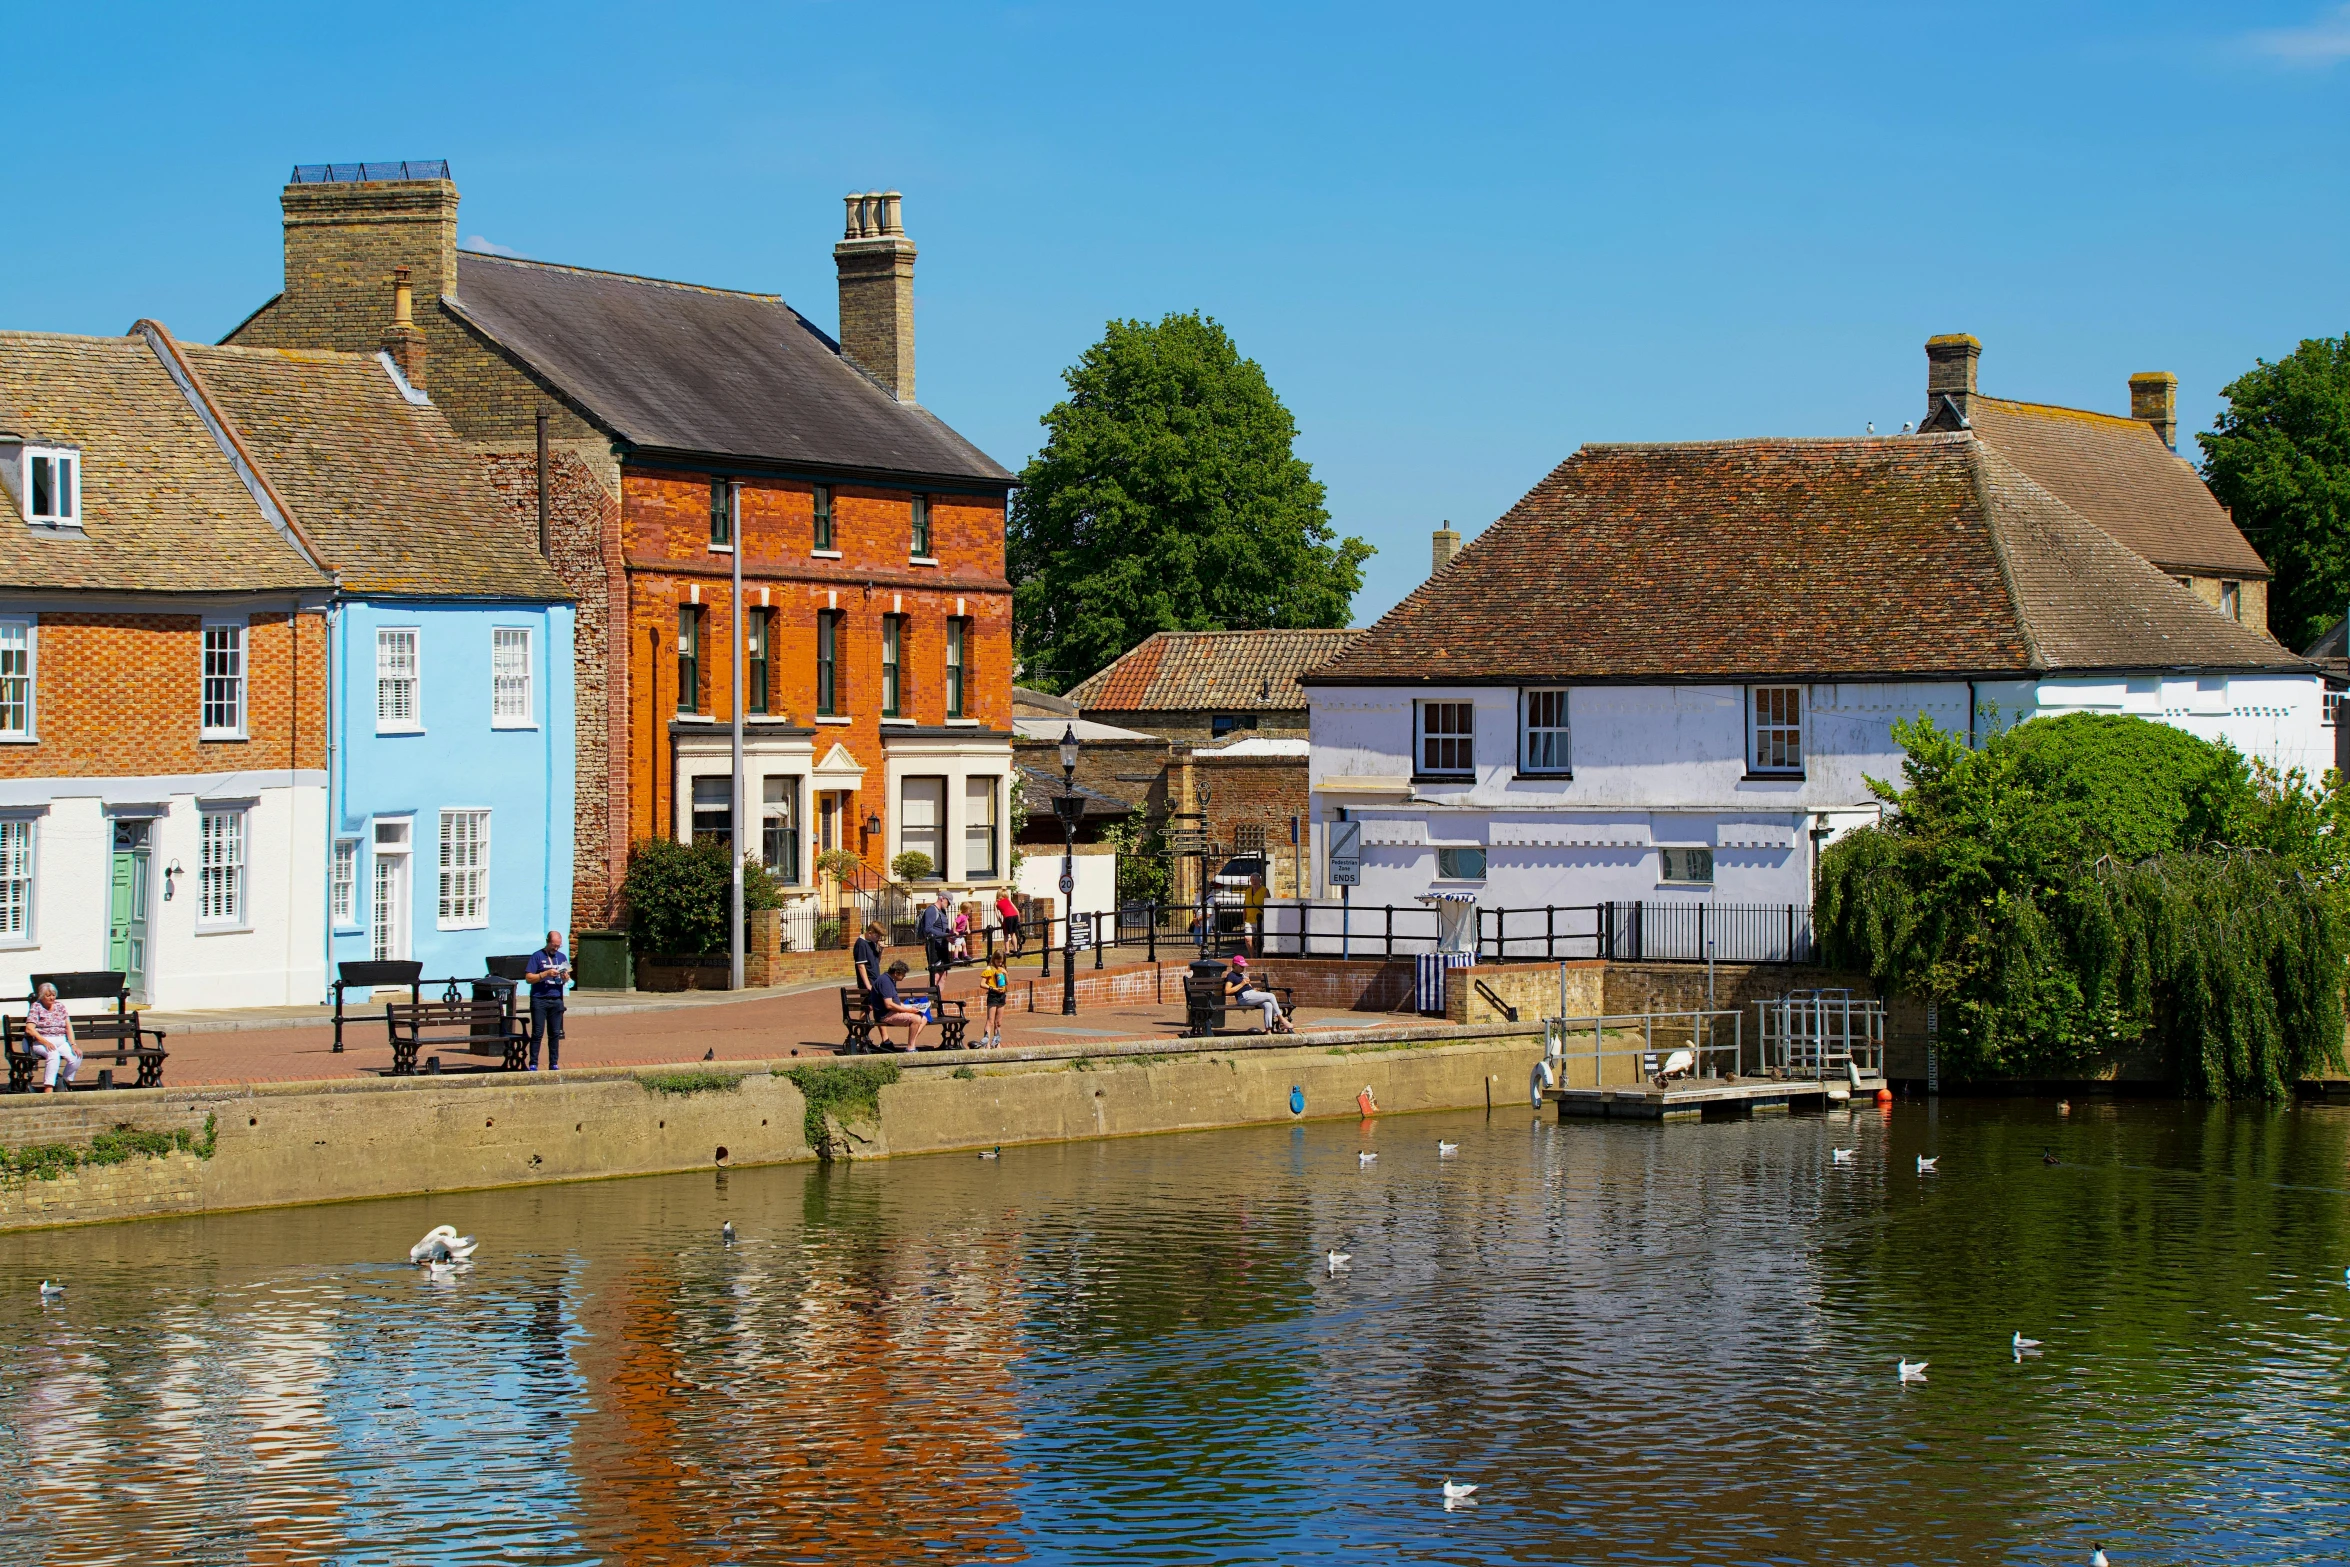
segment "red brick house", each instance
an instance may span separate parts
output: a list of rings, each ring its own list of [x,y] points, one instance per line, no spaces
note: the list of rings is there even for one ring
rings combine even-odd
[[[877,870],[905,849],[927,853],[945,884],[974,891],[1002,884],[1009,867],[1010,593],[1004,574],[1004,511],[1012,476],[914,401],[912,243],[904,236],[897,193],[851,194],[837,258],[842,336],[831,337],[776,296],[458,251],[458,193],[443,163],[300,167],[284,190],[285,289],[229,335],[230,343],[388,351],[489,464],[520,531],[534,538],[578,599],[575,920],[609,921],[631,842],[652,835],[725,834],[758,849],[787,884],[813,889],[817,853],[846,847]],[[744,638],[749,821],[738,835],[728,790],[733,638]],[[413,324],[394,319],[395,275],[414,285]],[[746,594],[739,618],[728,605],[737,550]]]

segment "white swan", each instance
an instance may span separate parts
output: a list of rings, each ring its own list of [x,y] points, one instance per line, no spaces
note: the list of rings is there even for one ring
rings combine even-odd
[[[1925,1372],[1930,1362],[1925,1361],[1910,1362],[1903,1358],[1898,1363],[1899,1379],[1904,1382],[1922,1382],[1926,1380]]]
[[[473,1237],[460,1237],[453,1226],[444,1224],[433,1228],[409,1251],[410,1263],[443,1262],[465,1262],[470,1260],[478,1245]]]
[[[1654,1078],[1659,1088],[1674,1078],[1688,1075],[1695,1069],[1696,1059],[1694,1051],[1684,1049],[1672,1051],[1666,1058]]]

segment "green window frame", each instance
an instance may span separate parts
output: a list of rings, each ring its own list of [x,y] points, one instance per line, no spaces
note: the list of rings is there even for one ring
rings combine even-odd
[[[910,512],[911,554],[915,557],[932,557],[931,498],[923,493],[912,496]]]
[[[816,712],[821,716],[836,716],[837,651],[839,611],[825,610],[817,614]]]
[[[896,614],[883,616],[882,633],[882,703],[881,716],[891,718],[902,717],[902,661],[905,616]]]
[[[813,491],[813,550],[831,550],[835,548],[834,537],[833,491],[830,485],[816,485]]]
[[[701,639],[701,607],[693,604],[679,605],[677,646],[678,688],[677,711],[682,714],[694,714],[700,711]]]
[[[729,481],[714,478],[711,482],[710,495],[709,543],[712,549],[731,549],[733,544],[733,522]]]
[[[968,619],[953,616],[947,621],[946,640],[946,718],[961,719],[966,717],[966,644]]]
[[[750,610],[745,628],[745,709],[747,713],[764,715],[770,711],[770,671],[769,660],[770,632],[773,613],[772,608],[758,607]]]

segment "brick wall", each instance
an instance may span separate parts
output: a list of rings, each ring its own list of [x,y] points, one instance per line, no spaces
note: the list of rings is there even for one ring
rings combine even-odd
[[[1202,745],[1221,744],[1244,738],[1308,738],[1310,729],[1308,710],[1262,710],[1240,707],[1225,709],[1131,711],[1087,708],[1082,715],[1089,719],[1158,736],[1168,740]],[[1212,719],[1219,713],[1256,717],[1257,727],[1237,729],[1219,737],[1214,732]]]
[[[246,740],[201,740],[201,617],[197,615],[127,615],[45,611],[37,626],[36,743],[0,745],[0,777],[89,776],[222,772],[325,766],[325,643],[323,615],[305,612],[295,622],[284,610],[252,615],[247,640]]]
[[[1310,820],[1307,759],[1279,757],[1228,758],[1194,752],[1187,762],[1179,756],[1173,766],[1189,775],[1178,779],[1172,792],[1180,809],[1203,812],[1208,837],[1225,854],[1237,847],[1244,827],[1260,830],[1269,859],[1269,893],[1276,898],[1298,896],[1300,855],[1308,852],[1306,823]],[[1292,818],[1298,823],[1299,844],[1290,843]]]

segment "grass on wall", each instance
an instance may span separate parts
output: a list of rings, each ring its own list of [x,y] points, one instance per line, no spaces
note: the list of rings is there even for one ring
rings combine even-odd
[[[201,1134],[184,1128],[169,1132],[144,1131],[125,1125],[97,1134],[86,1144],[47,1144],[0,1150],[0,1180],[19,1185],[31,1180],[55,1180],[76,1169],[121,1164],[135,1157],[163,1157],[177,1150],[208,1160],[216,1150],[216,1116],[208,1115]]]

